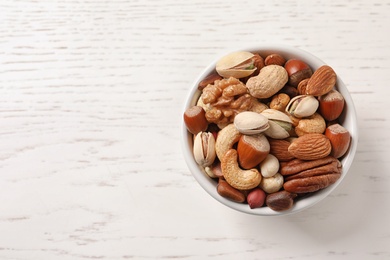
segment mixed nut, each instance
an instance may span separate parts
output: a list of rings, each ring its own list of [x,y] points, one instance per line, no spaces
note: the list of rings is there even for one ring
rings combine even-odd
[[[304,61],[296,59],[287,60],[281,55],[276,53],[263,57],[258,53],[239,51],[227,55],[219,60],[214,71],[200,82],[198,88],[201,94],[196,104],[184,111],[184,121],[188,131],[194,136],[193,148],[194,158],[208,176],[218,182],[217,191],[221,196],[238,203],[247,203],[251,209],[266,206],[276,211],[290,210],[296,199],[325,188],[337,181],[342,173],[342,163],[338,160],[345,155],[351,142],[351,136],[347,129],[342,126],[338,120],[344,108],[344,97],[336,89],[337,75],[331,67],[324,65],[314,71]]]

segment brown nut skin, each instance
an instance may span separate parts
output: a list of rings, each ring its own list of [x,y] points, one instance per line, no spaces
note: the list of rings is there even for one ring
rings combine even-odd
[[[303,160],[314,160],[318,159],[323,158],[329,155],[331,151],[331,144],[329,139],[325,135],[313,133],[314,134],[306,134],[297,138],[292,142],[288,148],[289,153],[296,158]],[[272,150],[272,145],[271,148]]]
[[[297,193],[308,193],[317,191],[325,188],[333,184],[340,178],[341,174],[329,173],[331,174],[325,174],[317,176],[302,178],[295,179],[291,180],[285,182],[283,186],[285,190],[290,192]]]
[[[341,174],[342,166],[341,162],[337,159],[333,157],[329,156],[329,157],[333,159],[328,163],[323,165],[315,166],[309,169],[303,170],[295,174],[289,175],[290,176],[285,176],[285,182],[295,179],[302,179],[304,178],[317,176],[329,174]],[[303,164],[311,162],[316,163],[316,161],[322,161],[322,159],[318,159],[318,160],[309,161],[305,161],[301,164]]]
[[[266,66],[271,65],[275,65],[284,66],[285,62],[286,64],[286,59],[282,56],[279,54],[270,54],[265,58],[265,62],[264,60]]]
[[[333,69],[329,66],[327,65],[323,65],[316,70],[310,78],[307,84],[306,89],[306,93],[304,93],[308,95],[319,96],[324,95],[332,90],[335,85],[337,80],[337,76]]]
[[[263,190],[259,188],[256,188],[254,189],[248,193],[247,197],[247,201],[251,209],[256,208],[262,207],[264,204],[266,196],[266,194]]]
[[[212,84],[213,84],[215,80],[221,80],[222,78],[215,70],[214,72],[207,76],[201,81],[199,82],[198,87],[199,90],[203,90],[207,85]]]
[[[267,195],[266,200],[266,205],[270,208],[275,211],[283,211],[288,210],[293,207],[294,200],[297,196],[297,194],[289,192],[285,190],[284,190],[277,192]]]
[[[213,164],[207,167],[205,167],[205,173],[211,178],[218,178],[223,177],[222,169],[221,168],[221,164],[219,160],[217,158],[213,163]]]
[[[336,158],[339,158],[343,156],[347,151],[350,145],[351,136],[348,130],[339,124],[334,124],[327,127],[325,132],[325,136],[329,138],[332,148],[331,152],[330,154]]]
[[[308,193],[316,191],[327,187],[337,181],[341,177],[342,166],[341,162],[337,159],[331,156],[327,156],[327,157],[319,159],[311,160],[305,160],[295,159],[291,161],[285,163],[281,163],[281,172],[284,177],[285,182],[283,185],[284,189],[290,192],[299,193]]]
[[[288,73],[289,79],[288,83],[297,88],[298,85],[303,79],[310,78],[312,74],[312,71],[310,67],[304,62],[300,60],[296,59],[291,59],[286,62],[284,66],[286,70]]]
[[[246,198],[244,193],[234,188],[221,178],[219,178],[217,189],[218,194],[222,196],[223,197],[236,202],[241,203],[245,202]]]
[[[327,93],[327,94],[323,95],[318,98],[319,102],[319,110],[322,116],[328,121],[332,121],[337,119],[341,114],[344,108],[344,103],[345,105],[344,97],[336,90],[334,89]]]
[[[298,84],[297,89],[297,91],[299,95],[305,95],[306,93],[307,84],[309,80],[309,78],[303,80]]]
[[[298,95],[298,91],[297,88],[290,85],[285,85],[280,91],[280,93],[284,93],[288,95],[290,98],[291,99]]]
[[[337,161],[337,159],[331,156],[328,156],[323,158],[315,160],[308,160],[294,159],[290,161],[286,162],[281,162],[280,165],[280,173],[284,176],[295,175],[301,172],[315,168],[326,165],[330,164]]]
[[[206,118],[204,109],[202,107],[198,106],[192,106],[185,111],[183,116],[184,120],[186,126],[188,131],[195,135],[202,131],[206,131],[208,127],[208,122]]]
[[[255,53],[252,59],[253,59],[254,65],[257,69],[256,70],[251,76],[255,76],[259,74],[260,70],[265,66],[264,58],[260,55],[261,54]]]
[[[289,141],[281,139],[275,139],[269,138],[268,140],[270,144],[270,154],[274,155],[279,161],[288,161],[294,159],[294,157],[288,150],[289,147],[291,143]]]

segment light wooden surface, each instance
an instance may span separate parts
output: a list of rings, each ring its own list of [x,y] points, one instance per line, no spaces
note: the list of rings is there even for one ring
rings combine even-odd
[[[390,128],[388,112],[390,91],[390,1],[229,1],[185,1],[61,0],[23,1],[4,0],[0,4],[0,259],[305,259],[390,259]],[[329,197],[305,211],[285,217],[258,217],[237,212],[223,206],[206,194],[189,172],[181,154],[180,131],[184,100],[193,81],[208,63],[227,51],[262,43],[288,44],[312,52],[334,68],[350,90],[358,113],[360,138],[355,161],[343,182]]]

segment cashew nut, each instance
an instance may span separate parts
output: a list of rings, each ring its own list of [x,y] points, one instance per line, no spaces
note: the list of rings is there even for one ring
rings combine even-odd
[[[241,135],[241,134],[234,125],[235,124],[231,123],[219,131],[218,134],[215,145],[216,154],[221,162],[223,158],[227,151],[232,148],[235,143],[240,139]]]
[[[273,193],[279,191],[283,186],[284,181],[283,177],[280,173],[276,173],[274,176],[266,178],[262,178],[260,185],[259,185],[261,189],[262,189],[267,193]]]
[[[256,187],[261,183],[262,177],[258,170],[255,169],[243,170],[239,167],[237,160],[238,158],[237,152],[235,149],[231,149],[226,152],[221,162],[221,166],[223,175],[226,181],[233,187],[239,190],[247,190],[252,189]]]

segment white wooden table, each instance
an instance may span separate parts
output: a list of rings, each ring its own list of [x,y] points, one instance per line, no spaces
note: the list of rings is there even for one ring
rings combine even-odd
[[[201,1],[57,0],[28,1],[6,0],[0,3],[0,259],[288,259],[390,259],[390,125],[389,121],[390,75],[390,0],[358,1]],[[329,197],[303,212],[283,217],[258,217],[237,212],[221,205],[204,191],[190,174],[181,154],[180,132],[184,101],[191,83],[209,62],[230,50],[264,43],[288,44],[312,52],[333,67],[346,84],[352,95],[359,118],[359,148],[350,171],[342,183]]]

